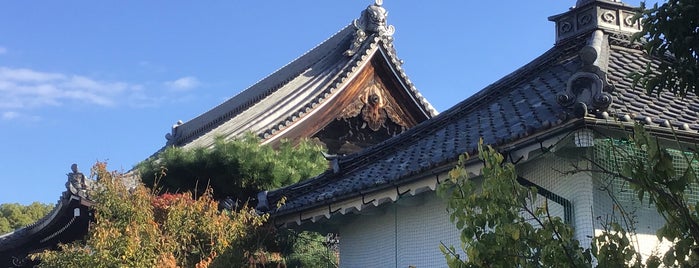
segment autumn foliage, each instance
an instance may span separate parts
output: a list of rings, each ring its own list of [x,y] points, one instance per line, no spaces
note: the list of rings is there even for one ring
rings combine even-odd
[[[218,203],[214,200],[210,189],[196,197],[189,193],[167,194],[160,196],[153,195],[151,190],[141,185],[127,188],[121,179],[121,174],[107,171],[105,163],[96,163],[91,176],[99,181],[90,193],[95,202],[95,219],[85,240],[63,245],[60,251],[48,251],[32,256],[41,261],[40,267],[247,267],[256,261],[256,252],[243,245],[251,238],[247,236],[267,220],[267,215],[260,216],[252,209],[246,206],[237,211],[219,210]]]

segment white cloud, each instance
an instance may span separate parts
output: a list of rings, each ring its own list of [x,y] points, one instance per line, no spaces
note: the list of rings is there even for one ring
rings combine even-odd
[[[20,113],[15,111],[6,111],[0,113],[0,121],[26,121],[24,122],[30,121],[34,122],[42,120],[39,116]]]
[[[0,109],[19,109],[38,108],[46,106],[57,106],[69,103],[88,104],[102,106],[115,106],[124,97],[135,91],[141,90],[142,86],[121,82],[110,82],[97,80],[84,76],[38,71],[29,69],[0,67],[0,97]]]
[[[19,117],[19,113],[12,111],[2,112],[1,118],[4,120],[11,120],[16,118]]]
[[[166,85],[171,88],[177,90],[187,90],[195,88],[199,86],[200,84],[199,80],[195,77],[191,76],[186,76],[173,81],[166,82]]]
[[[68,105],[85,106],[118,107],[123,106],[139,108],[158,106],[163,103],[181,99],[188,96],[180,96],[186,91],[197,87],[201,85],[198,79],[192,76],[188,76],[167,82],[148,82],[141,84],[117,81],[105,81],[82,75],[54,72],[45,72],[33,69],[21,68],[15,68],[0,66],[0,121],[13,120],[42,120],[38,116],[30,115],[30,110],[36,110],[48,107],[56,107]]]
[[[155,62],[153,62],[146,60],[142,60],[137,63],[139,67],[140,68],[144,71],[156,73],[164,73],[167,69],[166,67]]]
[[[31,83],[34,82],[44,82],[49,81],[62,80],[66,78],[65,75],[56,73],[39,72],[29,69],[15,69],[3,67],[0,67],[0,81],[4,81],[27,82]]]
[[[5,54],[9,51],[4,47],[0,46],[0,55]]]

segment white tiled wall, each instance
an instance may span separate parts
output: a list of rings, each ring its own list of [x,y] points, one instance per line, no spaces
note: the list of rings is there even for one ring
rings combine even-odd
[[[341,227],[340,258],[341,267],[446,267],[445,259],[439,248],[440,242],[451,245],[460,250],[459,232],[449,220],[444,201],[433,192],[428,192],[412,198],[418,198],[421,202],[407,202],[414,204],[403,206],[401,202],[384,205],[370,215],[360,215]],[[565,174],[575,165],[581,168],[586,168],[584,161],[561,157],[551,154],[516,167],[519,175],[528,180],[570,201],[573,207],[572,215],[576,238],[585,246],[589,246],[592,238],[599,229],[599,220],[613,212],[613,205],[608,194],[600,190],[602,186],[599,178],[594,178],[591,172],[580,172],[572,174]],[[646,254],[658,248],[654,233],[661,226],[662,220],[652,208],[642,206],[632,200],[627,200],[628,209],[635,211],[638,218],[639,246]],[[563,217],[563,206],[548,200],[551,215]]]
[[[341,240],[340,245],[340,267],[407,267],[411,266],[420,267],[445,267],[446,263],[443,255],[439,249],[440,242],[460,248],[459,232],[449,220],[444,202],[432,192],[419,195],[419,205],[402,205],[398,203],[389,204],[383,207],[383,214],[361,216],[346,224],[340,231]]]
[[[585,163],[576,159],[566,158],[550,154],[546,156],[532,161],[517,167],[518,174],[528,180],[566,199],[571,202],[573,208],[572,215],[573,220],[572,224],[575,231],[575,236],[581,243],[581,245],[590,245],[593,232],[593,188],[591,174],[588,172],[581,172],[573,174],[566,174],[575,165],[582,167]],[[558,211],[554,211],[558,206],[549,201],[549,206],[552,211],[551,215],[556,215],[563,218],[563,213]]]

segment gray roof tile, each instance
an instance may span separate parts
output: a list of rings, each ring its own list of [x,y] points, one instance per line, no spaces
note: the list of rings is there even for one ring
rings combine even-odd
[[[430,117],[437,114],[433,107],[422,97],[403,71],[391,43],[391,39],[384,38],[375,33],[367,37],[353,56],[344,55],[355,38],[355,27],[349,25],[313,49],[232,98],[197,117],[173,128],[173,133],[168,134],[168,145],[187,146],[211,146],[216,135],[237,136],[249,131],[257,134],[265,139],[297,121],[335,93],[355,72],[359,71],[358,64],[366,61],[377,51],[383,51],[394,69],[398,70],[399,78],[408,88],[409,93],[417,100],[416,104]]]
[[[324,87],[318,87],[319,84],[328,84],[340,78],[345,66],[349,65],[351,58],[342,55],[349,45],[353,38],[353,28],[348,26],[310,51],[225,102],[197,117],[178,126],[176,132],[177,139],[171,143],[177,145],[187,144],[214,129],[222,130],[226,128],[234,132],[238,129],[257,131],[266,131],[266,129],[254,129],[251,124],[258,123],[258,128],[265,127],[273,129],[279,122],[283,123],[287,117],[294,117],[293,112],[302,112],[316,104],[323,96]],[[274,103],[287,104],[278,106],[277,110],[268,110],[272,106],[267,103]],[[257,121],[263,115],[268,123]],[[237,118],[233,123],[230,118]]]
[[[557,126],[574,119],[564,116],[564,110],[556,101],[558,95],[564,93],[567,80],[582,66],[577,54],[585,44],[585,38],[560,43],[535,60],[437,116],[393,138],[358,153],[340,158],[341,173],[335,174],[329,171],[315,178],[284,188],[268,192],[268,200],[275,203],[282,195],[287,197],[286,204],[272,213],[279,216],[331,203],[406,182],[411,176],[425,171],[431,168],[449,163],[465,152],[474,152],[481,136],[487,144],[499,145],[519,140]],[[606,112],[613,118],[651,118],[651,123],[662,126],[665,121],[674,126],[686,124],[693,130],[699,129],[699,120],[696,115],[699,110],[699,101],[694,95],[681,99],[663,92],[660,97],[644,95],[640,89],[633,89],[627,73],[645,65],[649,60],[637,45],[629,43],[627,36],[608,36],[611,45],[609,54],[608,79],[616,88],[612,94],[613,102]],[[585,120],[597,120],[592,117]]]

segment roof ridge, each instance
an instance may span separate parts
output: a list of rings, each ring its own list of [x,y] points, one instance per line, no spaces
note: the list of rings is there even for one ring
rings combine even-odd
[[[348,81],[349,75],[353,73],[362,65],[371,58],[368,56],[376,43],[372,41],[362,43],[358,52],[361,51],[361,53],[356,53],[351,56],[349,61],[344,66],[345,71],[339,72],[329,84],[329,86],[323,90],[321,94],[313,99],[310,103],[296,110],[290,115],[280,124],[270,124],[265,127],[265,130],[260,133],[261,138],[266,139],[272,135],[276,135],[278,131],[284,131],[282,130],[295,121],[294,118],[302,118],[310,112],[315,105],[321,105],[330,95],[334,93],[340,88],[344,87],[346,82]]]
[[[271,73],[257,81],[240,92],[238,93],[241,93],[251,88],[266,79],[275,74],[281,70],[292,64],[310,53],[318,48],[324,44],[329,40],[332,39],[337,36],[351,26],[347,25],[329,37],[319,43],[299,56],[290,61],[284,65],[271,72]]]
[[[398,76],[415,97],[417,102],[423,106],[430,117],[433,117],[439,114],[439,113],[425,97],[419,92],[417,88],[409,78],[402,66],[403,62],[400,58],[398,58],[396,50],[393,46],[392,39],[388,40],[383,40],[383,37],[379,42],[382,48],[387,51],[385,53],[390,59],[388,62],[394,70],[396,70]]]
[[[347,25],[331,36],[288,63],[265,76],[241,91],[217,105],[212,109],[206,111],[183,123],[173,126],[173,133],[168,135],[172,136],[172,141],[173,145],[185,141],[192,137],[196,137],[199,133],[213,126],[239,112],[229,111],[216,115],[214,119],[206,120],[207,122],[192,128],[191,131],[183,136],[177,136],[182,134],[177,132],[176,129],[184,129],[188,123],[193,124],[195,120],[199,119],[204,120],[204,116],[218,109],[222,109],[227,103],[232,101],[237,98],[241,98],[246,93],[252,95],[242,104],[235,108],[243,108],[238,110],[244,110],[249,107],[251,102],[254,103],[265,96],[287,83],[290,76],[284,79],[279,83],[261,92],[248,92],[258,86],[263,82],[270,79],[276,75],[280,75],[281,71],[297,63],[301,64],[302,59],[311,57],[312,53],[316,51],[331,40],[338,38],[344,37],[343,32],[348,31],[351,25]],[[309,66],[323,58],[320,58],[304,65],[309,65]]]

